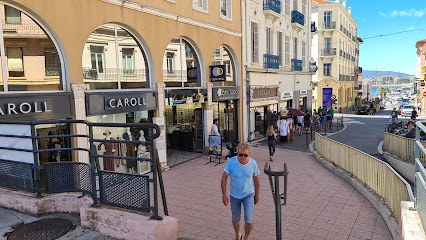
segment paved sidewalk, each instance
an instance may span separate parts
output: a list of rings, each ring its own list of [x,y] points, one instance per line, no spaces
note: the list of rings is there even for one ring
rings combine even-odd
[[[282,207],[282,223],[284,239],[300,240],[305,239],[393,239],[384,221],[372,204],[351,186],[318,163],[311,154],[284,151],[278,148],[271,166],[272,170],[278,171],[283,170],[284,162],[288,163],[289,169],[287,206]],[[230,207],[225,207],[222,203],[220,180],[226,163],[216,166],[212,164],[203,165],[209,160],[204,156],[171,168],[171,169],[163,174],[168,205],[170,215],[179,219],[181,239],[189,238],[202,239],[234,239],[234,233],[231,223],[231,216]],[[260,202],[255,206],[254,221],[254,229],[250,239],[275,239],[275,220],[274,205],[267,175],[262,172],[268,157],[268,149],[262,146],[252,148],[251,155],[256,160],[261,171],[260,178],[261,183]]]

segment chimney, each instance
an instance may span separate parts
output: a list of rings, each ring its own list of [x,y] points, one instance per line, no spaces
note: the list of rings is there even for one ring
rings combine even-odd
[[[350,16],[351,14],[351,9],[353,8],[349,7],[348,8],[348,12]]]
[[[342,0],[342,4],[345,9],[346,9],[346,0]]]

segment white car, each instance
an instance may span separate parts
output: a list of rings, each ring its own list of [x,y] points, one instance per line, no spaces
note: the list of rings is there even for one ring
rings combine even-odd
[[[401,116],[408,117],[406,116],[411,117],[413,109],[414,109],[414,106],[412,105],[405,105],[401,110]]]

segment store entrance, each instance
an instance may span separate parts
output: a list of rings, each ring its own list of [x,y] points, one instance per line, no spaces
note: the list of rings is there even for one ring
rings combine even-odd
[[[204,146],[204,141],[203,108],[201,103],[189,103],[185,104],[178,104],[165,107],[166,126],[167,148],[167,156],[168,166],[172,166],[197,157],[202,155]]]
[[[231,142],[234,140],[238,140],[238,129],[237,125],[238,121],[237,116],[238,118],[238,113],[237,104],[232,100],[220,102],[213,103],[213,119],[218,119],[219,121],[218,127],[219,131],[225,142]]]

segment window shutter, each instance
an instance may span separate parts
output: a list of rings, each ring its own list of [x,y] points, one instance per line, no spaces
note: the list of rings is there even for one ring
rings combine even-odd
[[[290,66],[290,38],[287,34],[285,37],[285,64],[286,66]]]

